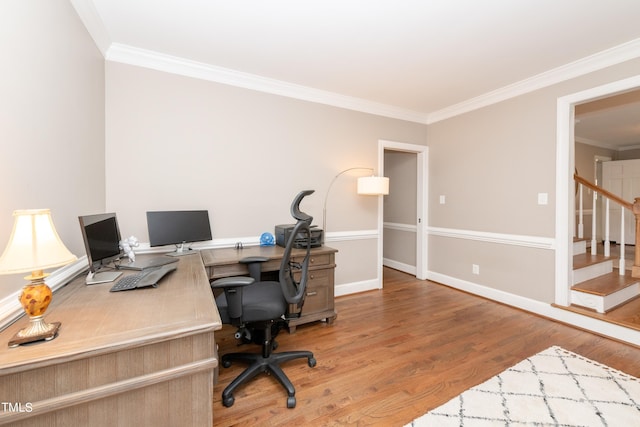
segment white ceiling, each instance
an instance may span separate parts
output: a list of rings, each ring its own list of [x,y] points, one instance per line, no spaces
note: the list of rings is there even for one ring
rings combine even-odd
[[[216,70],[309,89],[328,95],[404,112],[409,117],[421,117],[427,122],[443,115],[445,111],[521,86],[526,82],[541,82],[543,78],[563,72],[579,74],[578,65],[585,68],[596,58],[640,57],[640,0],[263,0],[70,0],[107,59],[114,59],[122,49],[139,49],[211,66]]]

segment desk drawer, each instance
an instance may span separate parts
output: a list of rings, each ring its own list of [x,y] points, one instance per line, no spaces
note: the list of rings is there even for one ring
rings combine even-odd
[[[333,308],[333,284],[331,278],[332,269],[323,269],[321,270],[314,270],[309,272],[309,280],[307,285],[305,301],[302,310],[302,317],[315,313],[326,311]]]
[[[233,264],[226,264],[213,266],[208,268],[209,279],[215,279],[234,276],[249,276],[248,266],[238,263]],[[261,269],[264,272],[271,272],[279,270],[281,261],[279,260],[268,260],[262,264]]]
[[[310,256],[309,267],[322,266],[328,265],[332,263],[332,254],[326,254],[314,255],[313,252]],[[300,257],[296,256],[291,258],[295,262],[302,262],[305,257]]]

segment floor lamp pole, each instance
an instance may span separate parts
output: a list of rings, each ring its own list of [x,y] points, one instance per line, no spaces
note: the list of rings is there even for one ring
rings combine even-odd
[[[333,185],[337,178],[347,172],[354,170],[368,170],[373,173],[374,168],[364,167],[353,167],[344,170],[335,175],[330,184],[328,188],[327,192],[325,196],[323,210],[323,235],[326,236],[326,209],[328,197],[331,189]]]

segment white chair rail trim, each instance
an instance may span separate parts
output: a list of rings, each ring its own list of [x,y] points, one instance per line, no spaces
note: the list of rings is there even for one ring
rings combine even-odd
[[[485,232],[467,230],[436,227],[428,227],[427,231],[429,235],[452,238],[479,241],[500,244],[520,246],[550,250],[555,250],[556,246],[554,238],[534,236]]]
[[[396,223],[388,222],[384,222],[383,227],[385,229],[393,230],[397,231],[412,232],[414,233],[417,232],[417,225],[413,224]]]

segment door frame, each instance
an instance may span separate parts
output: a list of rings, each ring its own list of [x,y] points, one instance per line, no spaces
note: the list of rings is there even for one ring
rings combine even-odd
[[[384,151],[398,151],[416,154],[417,158],[416,207],[416,278],[420,280],[426,280],[428,271],[428,238],[427,234],[428,220],[428,150],[427,146],[384,140],[379,140],[378,149],[378,169],[381,175],[384,175]],[[380,270],[382,270],[383,248],[383,224],[384,220],[383,211],[383,201],[380,197],[378,208],[378,232],[380,237],[378,250],[380,263]],[[380,271],[380,277],[382,277],[382,271]]]
[[[573,231],[575,227],[575,199],[573,174],[575,169],[575,106],[584,103],[607,97],[616,94],[640,88],[640,75],[613,82],[558,98],[557,103],[557,135],[556,164],[556,243],[555,262],[556,266],[555,285],[555,303],[562,306],[570,306],[570,288],[573,281]]]

